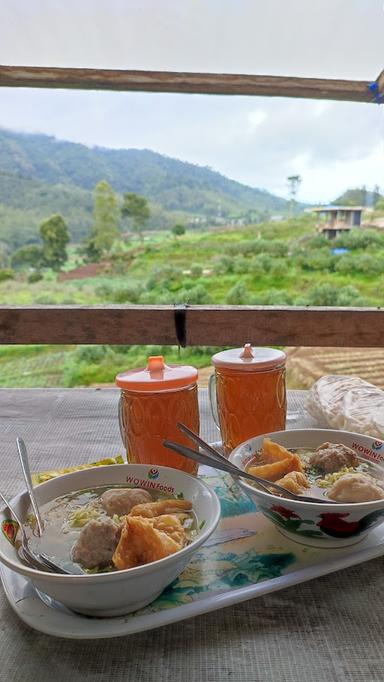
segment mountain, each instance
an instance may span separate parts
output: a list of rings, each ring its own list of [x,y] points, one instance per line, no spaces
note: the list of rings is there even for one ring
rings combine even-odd
[[[379,199],[383,198],[383,196],[380,192],[378,186],[372,191],[363,186],[360,188],[351,188],[347,190],[341,195],[334,200],[333,204],[336,205],[373,207]]]
[[[284,212],[287,208],[287,201],[263,190],[252,188],[232,180],[208,168],[177,160],[149,150],[90,148],[84,145],[61,141],[51,136],[19,133],[0,129],[0,239],[14,247],[34,239],[40,222],[53,213],[60,212],[68,223],[74,240],[78,241],[88,233],[92,222],[93,189],[100,180],[107,180],[117,193],[134,192],[144,195],[151,202],[152,218],[149,227],[155,228],[168,227],[177,220],[211,222],[220,217],[225,220],[242,218],[256,220],[271,213]]]

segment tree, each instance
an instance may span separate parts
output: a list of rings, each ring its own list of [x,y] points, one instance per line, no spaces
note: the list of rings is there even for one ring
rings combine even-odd
[[[14,252],[11,257],[11,263],[12,267],[16,269],[23,268],[32,267],[39,271],[43,261],[43,251],[42,247],[34,244],[30,244],[22,247]]]
[[[123,204],[121,211],[123,216],[126,217],[131,218],[133,223],[133,229],[139,234],[141,241],[143,238],[143,229],[151,214],[147,200],[145,197],[132,193],[125,193]]]
[[[95,263],[99,261],[102,257],[102,251],[96,246],[95,242],[95,238],[91,236],[84,242],[80,246],[77,251],[78,255],[83,258],[84,261],[88,263]]]
[[[70,236],[68,228],[64,220],[59,214],[55,214],[41,224],[39,232],[43,241],[42,254],[42,264],[55,270],[60,270],[63,264],[67,261],[68,257],[66,247],[70,240]]]
[[[287,177],[288,188],[290,196],[290,218],[294,214],[296,205],[296,196],[302,181],[301,175],[293,175]]]
[[[380,188],[379,185],[376,184],[372,192],[372,204],[375,208],[377,203],[381,198]]]
[[[171,231],[175,238],[176,238],[185,234],[186,230],[185,226],[183,224],[177,223],[171,229]]]
[[[119,213],[117,197],[110,184],[107,181],[103,180],[96,185],[94,192],[94,207],[93,216],[94,222],[90,238],[88,242],[88,257],[91,253],[98,260],[103,252],[108,252],[111,248],[114,240],[120,236],[119,223]]]

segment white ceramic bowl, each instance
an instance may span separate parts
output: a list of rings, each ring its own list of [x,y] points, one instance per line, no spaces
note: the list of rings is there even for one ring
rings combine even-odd
[[[125,464],[99,467],[75,472],[48,481],[36,487],[37,502],[41,505],[57,497],[73,491],[91,487],[117,484],[168,492],[171,497],[182,494],[186,500],[191,500],[201,530],[191,544],[176,553],[147,565],[109,573],[78,575],[61,575],[34,570],[22,564],[12,543],[7,538],[4,525],[10,517],[10,513],[1,512],[0,517],[3,532],[0,536],[0,561],[13,570],[29,578],[36,588],[75,611],[88,615],[104,617],[122,615],[144,607],[157,598],[161,593],[183,570],[194,553],[214,531],[220,519],[220,504],[215,492],[199,479],[181,471],[159,466]],[[26,492],[14,498],[11,503],[21,520],[25,519],[29,506],[29,500]]]
[[[354,544],[367,535],[369,531],[384,521],[384,499],[370,502],[347,504],[318,504],[277,497],[257,489],[243,479],[239,479],[238,483],[242,488],[254,501],[261,512],[277,525],[282,533],[298,542],[315,546],[332,548]],[[315,448],[325,442],[342,443],[355,450],[359,457],[384,467],[384,443],[371,437],[349,432],[321,429],[305,429],[270,433],[252,438],[241,444],[231,453],[229,460],[244,470],[254,453],[260,449],[264,438],[267,437],[288,448],[302,447]]]

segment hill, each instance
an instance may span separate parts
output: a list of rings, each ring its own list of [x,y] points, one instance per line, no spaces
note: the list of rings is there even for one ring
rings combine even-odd
[[[366,187],[362,187],[360,188],[349,188],[341,195],[334,200],[333,204],[343,206],[355,206],[374,207],[377,202],[383,197],[379,190],[378,186],[372,191],[366,189]]]
[[[152,203],[152,228],[167,227],[180,218],[204,223],[218,219],[258,219],[274,212],[285,212],[288,201],[259,189],[252,188],[232,180],[208,168],[170,158],[149,150],[90,148],[83,145],[58,140],[53,137],[0,130],[0,240],[15,245],[29,241],[36,232],[37,226],[42,219],[55,212],[60,212],[68,222],[74,239],[79,240],[88,232],[91,221],[93,189],[99,180],[106,179],[119,194],[130,191],[145,195]]]

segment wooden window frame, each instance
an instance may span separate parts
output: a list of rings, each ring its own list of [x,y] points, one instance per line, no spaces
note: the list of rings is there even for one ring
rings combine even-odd
[[[256,306],[125,306],[0,306],[0,344],[102,344],[217,345],[239,345],[250,339],[254,344],[319,346],[382,347],[384,337],[384,311],[380,308],[340,308]],[[373,82],[348,80],[304,78],[258,75],[55,68],[50,67],[0,66],[0,87],[44,88],[184,93],[289,97],[383,104],[384,98],[384,70]]]

